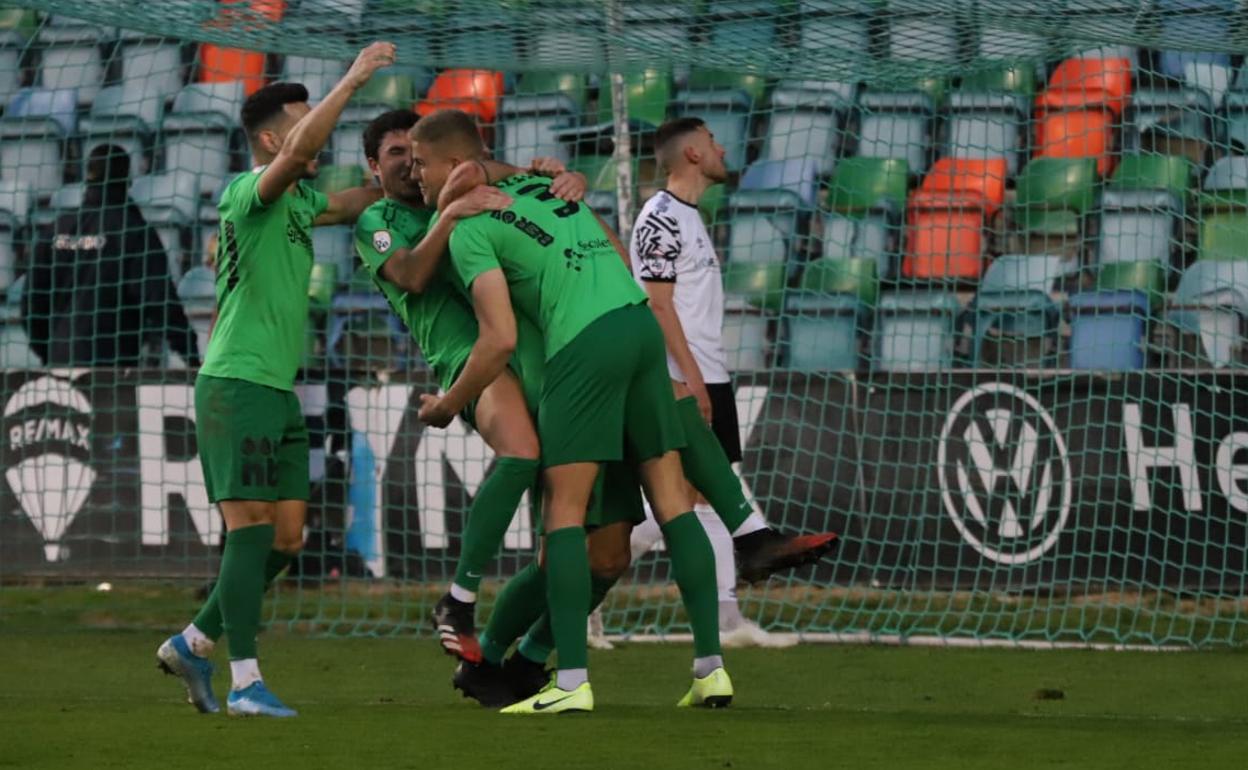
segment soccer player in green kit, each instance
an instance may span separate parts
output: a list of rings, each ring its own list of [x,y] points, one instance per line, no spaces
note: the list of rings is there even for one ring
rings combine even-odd
[[[473,312],[452,281],[449,262],[442,259],[454,223],[488,209],[503,209],[512,202],[510,197],[493,187],[478,186],[447,205],[431,229],[432,209],[427,207],[411,174],[411,144],[408,134],[418,117],[408,109],[383,113],[368,125],[363,134],[365,156],[384,191],[384,198],[371,206],[357,221],[355,235],[356,249],[378,286],[412,334],[443,389],[449,388],[466,362],[478,332]],[[482,659],[474,628],[475,598],[484,570],[494,557],[523,494],[536,481],[540,448],[520,381],[512,369],[505,369],[467,409],[466,417],[496,453],[498,461],[474,498],[463,538],[463,547],[453,584],[434,610],[434,623],[444,650],[474,664]],[[583,175],[563,173],[552,182],[561,192],[580,198],[585,188]],[[522,171],[517,168],[490,161],[494,174],[501,177]],[[518,356],[511,366],[518,371],[526,357]],[[535,365],[542,364],[539,337]]]
[[[220,196],[220,250],[216,286],[219,317],[195,385],[197,442],[210,501],[217,502],[227,524],[226,544],[215,589],[190,626],[161,645],[157,654],[161,667],[183,679],[191,703],[203,713],[220,710],[211,688],[212,664],[205,658],[222,632],[228,636],[232,683],[227,705],[230,715],[296,716],[263,683],[255,651],[264,589],[300,550],[309,490],[307,433],[293,385],[305,340],[310,272],[313,263],[311,227],[352,222],[379,197],[380,190],[357,188],[326,197],[304,181],[316,175],[316,161],[349,99],[377,70],[395,62],[395,45],[379,41],[363,49],[344,77],[315,108],[309,108],[305,87],[282,82],[259,89],[245,101],[241,118],[257,168],[235,177]]]
[[[585,621],[590,607],[590,587],[585,525],[588,503],[601,464],[626,460],[639,468],[643,486],[663,529],[695,639],[694,684],[679,705],[727,706],[733,694],[718,642],[718,605],[713,556],[707,537],[688,504],[678,451],[685,442],[667,375],[663,337],[619,250],[596,216],[584,206],[556,199],[547,180],[523,175],[508,178],[497,186],[516,200],[509,208],[460,221],[451,237],[450,251],[456,274],[471,295],[480,333],[461,373],[442,397],[422,396],[421,420],[443,427],[503,371],[516,346],[516,311],[537,326],[544,340],[547,367],[538,413],[538,432],[542,445],[547,599],[551,625],[559,656],[559,670],[544,691],[504,709],[504,713],[553,713],[594,710],[587,670]],[[436,201],[453,168],[461,161],[479,161],[485,152],[473,120],[461,111],[445,110],[424,118],[413,131],[413,156],[425,198]]]

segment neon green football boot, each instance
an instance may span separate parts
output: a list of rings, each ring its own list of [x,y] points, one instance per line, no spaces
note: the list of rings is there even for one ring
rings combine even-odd
[[[718,708],[726,707],[731,703],[733,696],[733,689],[731,681],[725,669],[721,667],[716,669],[703,678],[695,678],[689,691],[678,703],[677,707],[695,707]]]

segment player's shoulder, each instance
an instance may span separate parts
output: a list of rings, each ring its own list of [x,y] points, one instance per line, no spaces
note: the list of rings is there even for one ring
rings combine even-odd
[[[389,199],[383,197],[368,206],[359,216],[356,221],[355,230],[357,234],[374,229],[379,225],[394,217],[394,203]]]
[[[222,190],[221,199],[224,200],[238,194],[243,189],[249,190],[257,185],[260,177],[266,167],[267,166],[261,165],[235,175]]]

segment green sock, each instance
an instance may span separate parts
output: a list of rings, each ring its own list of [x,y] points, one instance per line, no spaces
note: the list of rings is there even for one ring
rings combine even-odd
[[[531,661],[544,664],[554,650],[555,644],[550,625],[550,617],[548,612],[543,612],[540,618],[533,623],[518,646],[519,653]],[[618,582],[618,577],[600,577],[591,574],[591,613],[602,603],[610,589]]]
[[[585,669],[588,665],[586,620],[588,615],[590,598],[590,578],[585,529],[582,525],[562,528],[549,533],[546,538],[547,568],[547,601],[553,634],[558,652],[560,669]]]
[[[508,580],[501,591],[485,629],[480,638],[480,643],[484,657],[489,663],[500,664],[514,640],[539,617],[546,614],[546,575],[535,560]]]
[[[706,499],[724,523],[730,534],[736,532],[752,512],[752,508],[743,493],[741,483],[718,439],[702,417],[695,398],[689,397],[677,401],[677,408],[686,439],[686,446],[680,452],[681,462],[686,478]]]
[[[228,638],[230,660],[257,658],[256,636],[259,630],[264,587],[265,564],[275,538],[274,525],[264,524],[237,529],[228,533],[218,582],[220,607],[224,630]]]
[[[469,513],[462,541],[462,547],[454,583],[464,589],[474,592],[478,590],[484,570],[497,554],[505,533],[525,492],[534,481],[538,467],[538,461],[503,456],[497,463],[476,494]]]
[[[686,512],[661,527],[667,546],[674,576],[690,621],[694,638],[695,658],[720,654],[718,592],[714,553],[704,529],[693,512]]]
[[[219,597],[220,581],[218,581],[198,614],[193,621],[194,625],[210,639],[215,642],[223,635],[223,623],[221,614]],[[264,581],[264,587],[266,591],[273,581],[293,560],[294,556],[278,550],[270,550],[265,564]]]

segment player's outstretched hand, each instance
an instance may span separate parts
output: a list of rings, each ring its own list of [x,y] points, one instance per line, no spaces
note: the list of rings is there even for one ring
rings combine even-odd
[[[578,172],[569,172],[565,171],[555,176],[551,183],[550,192],[558,199],[569,202],[578,202],[583,200],[588,184],[586,177]]]
[[[418,412],[418,417],[422,422],[435,427],[444,428],[452,422],[455,415],[446,409],[441,398],[435,395],[427,394],[420,394],[421,405]]]
[[[356,89],[362,87],[378,69],[391,65],[395,62],[396,48],[393,43],[379,41],[371,44],[361,51],[343,79]]]
[[[533,173],[552,178],[567,171],[567,167],[562,161],[557,158],[546,156],[537,156],[532,159],[530,169]]]
[[[513,201],[511,196],[495,187],[483,185],[479,185],[447,206],[442,215],[456,219],[462,219],[474,216],[485,211],[500,210],[507,208]]]

